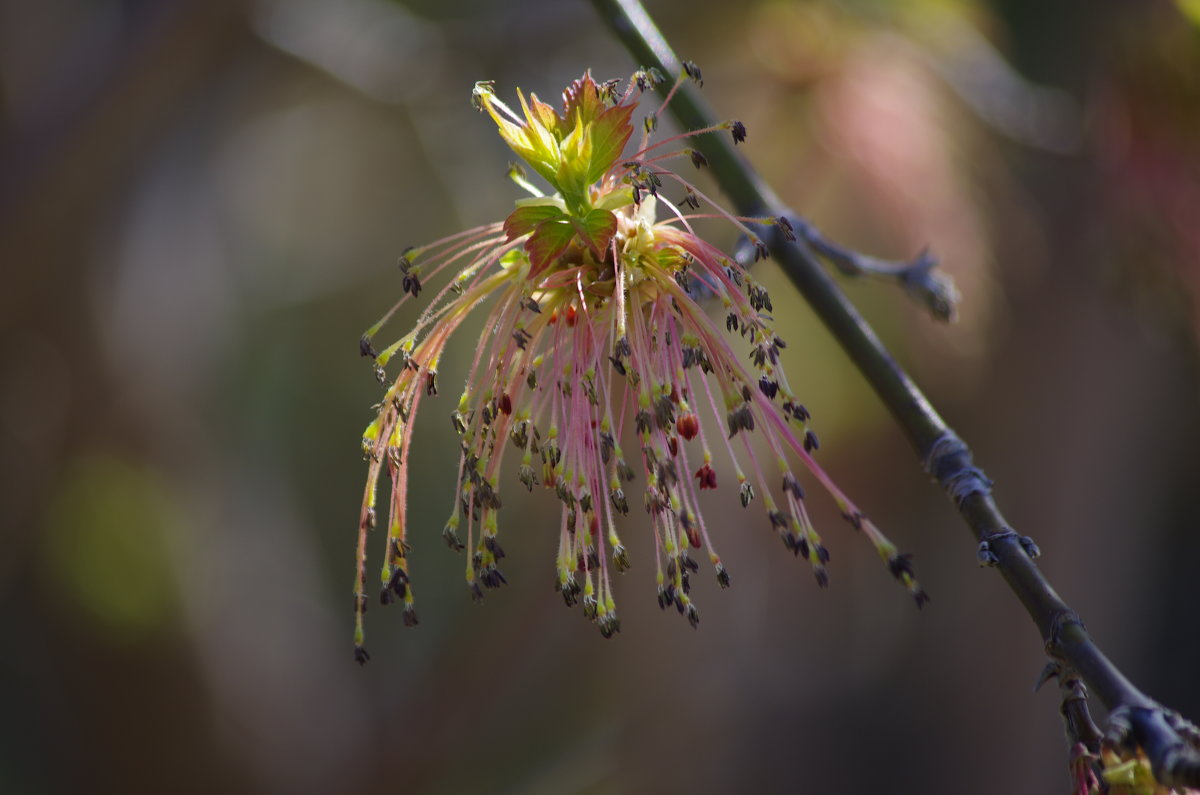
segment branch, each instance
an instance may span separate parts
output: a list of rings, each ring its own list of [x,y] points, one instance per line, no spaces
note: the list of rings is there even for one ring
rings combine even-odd
[[[763,234],[772,255],[861,371],[909,438],[927,472],[944,488],[978,541],[981,562],[996,567],[1035,623],[1060,677],[1080,678],[1111,712],[1106,742],[1126,750],[1142,749],[1159,784],[1171,787],[1200,787],[1200,732],[1174,712],[1161,706],[1137,689],[1095,644],[1078,615],[1061,599],[1032,560],[1038,552],[1031,540],[1012,531],[991,495],[991,482],[973,462],[969,447],[949,427],[819,263],[816,253],[826,242],[807,233],[789,242],[780,224]],[[788,209],[733,146],[727,135],[698,137],[693,144],[703,152],[719,184],[742,215],[786,217],[799,231],[812,228]],[[682,64],[637,0],[593,0],[594,6],[639,63],[671,77],[682,73]],[[686,81],[677,87],[670,108],[683,129],[704,129],[718,121],[696,87]]]

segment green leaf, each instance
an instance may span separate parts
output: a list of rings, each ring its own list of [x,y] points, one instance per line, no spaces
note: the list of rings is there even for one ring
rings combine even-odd
[[[564,90],[564,119],[568,124],[575,118],[577,110],[585,124],[594,120],[600,116],[604,108],[603,102],[600,98],[598,86],[588,71],[581,78],[574,81]]]
[[[544,222],[556,220],[565,221],[566,216],[562,209],[552,204],[522,205],[507,217],[503,227],[509,241],[513,240],[530,232]]]
[[[548,220],[538,224],[533,234],[524,244],[530,258],[532,272],[537,272],[564,252],[576,234],[575,226],[564,217],[560,220]]]
[[[596,199],[594,206],[601,209],[612,210],[616,210],[629,205],[633,203],[632,189],[628,186],[624,186],[614,190],[610,190],[603,193]]]
[[[600,209],[593,209],[582,219],[572,219],[572,224],[582,240],[590,247],[596,258],[600,261],[604,261],[609,244],[617,229],[618,222],[615,215],[611,211]]]
[[[587,175],[587,181],[589,185],[599,180],[620,157],[625,146],[633,131],[630,119],[634,109],[634,105],[622,105],[607,109],[592,123],[590,165]]]

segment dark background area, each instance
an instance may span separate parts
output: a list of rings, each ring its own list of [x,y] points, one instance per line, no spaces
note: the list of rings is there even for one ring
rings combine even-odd
[[[920,614],[828,504],[816,512],[833,557],[828,591],[729,499],[705,506],[735,584],[728,592],[701,577],[699,631],[657,610],[643,516],[625,522],[636,565],[617,585],[623,632],[608,642],[550,591],[557,507],[551,496],[506,487],[509,586],[476,608],[438,534],[452,499],[458,445],[444,420],[458,389],[449,385],[417,431],[411,511],[421,626],[404,630],[397,610],[368,613],[372,663],[361,669],[351,660],[353,545],[364,471],[358,443],[377,391],[357,338],[401,293],[395,258],[405,247],[505,216],[518,192],[504,176],[510,152],[468,101],[474,80],[493,79],[506,100],[520,87],[550,100],[586,67],[600,78],[627,76],[635,66],[584,2],[391,3],[384,0],[51,0],[0,3],[0,792],[203,792],[614,793],[687,792],[1066,792],[1066,755],[1054,689],[1031,693],[1044,659],[1038,634],[996,573],[976,567],[974,543],[880,404],[770,262],[758,265],[788,346],[789,377],[814,414],[823,464],[915,562],[933,602]],[[784,198],[838,241],[883,257],[906,258],[929,245],[964,293],[957,324],[937,325],[889,285],[848,283],[847,289],[988,471],[1009,521],[1041,545],[1043,568],[1113,660],[1152,696],[1200,719],[1200,559],[1196,340],[1200,274],[1200,6],[1193,2],[959,0],[703,3],[648,4],[675,49],[703,66],[709,102],[749,128],[744,151]],[[473,351],[464,332],[442,377],[461,381]]]

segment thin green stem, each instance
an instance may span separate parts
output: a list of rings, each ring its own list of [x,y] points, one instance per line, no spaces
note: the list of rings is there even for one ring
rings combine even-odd
[[[1174,713],[1164,709],[1136,688],[1100,650],[1077,615],[1054,590],[1031,557],[1032,543],[1011,530],[991,494],[990,481],[972,462],[971,450],[959,439],[822,267],[804,236],[790,242],[778,228],[763,234],[774,258],[841,345],[901,426],[929,474],[943,486],[980,544],[980,558],[997,568],[1038,627],[1048,655],[1069,671],[1075,672],[1110,710],[1110,736],[1117,740],[1134,742],[1146,752],[1157,780],[1167,786],[1200,787],[1200,752],[1186,736],[1192,730]],[[740,215],[795,217],[734,147],[729,136],[710,135],[696,138],[693,145],[703,152],[716,178]],[[670,79],[682,72],[682,65],[638,0],[593,0],[593,5],[642,67],[655,67]],[[719,122],[697,88],[689,82],[677,88],[669,109],[685,129],[708,128]]]

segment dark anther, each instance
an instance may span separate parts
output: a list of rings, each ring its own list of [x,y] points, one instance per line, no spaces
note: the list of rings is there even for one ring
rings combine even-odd
[[[555,581],[555,589],[561,591],[566,606],[571,607],[577,604],[578,595],[581,591],[580,587],[572,577],[568,577],[564,583],[559,580]]]
[[[485,546],[493,555],[498,560],[503,559],[506,555],[506,554],[494,535],[485,535],[484,540]]]
[[[622,489],[618,488],[610,491],[610,498],[615,510],[623,514],[629,514],[629,508],[627,499]]]
[[[455,527],[448,523],[443,530],[442,535],[449,548],[455,552],[459,552],[463,551],[464,547],[460,540]]]
[[[382,606],[388,606],[394,601],[394,595],[389,586],[386,585],[381,588],[379,599]]]
[[[679,287],[686,292],[690,292],[690,281],[687,266],[685,266],[673,274],[674,279]]]
[[[623,573],[631,568],[631,562],[627,551],[623,545],[619,544],[614,547],[612,554],[613,561],[618,571]]]
[[[360,355],[365,357],[368,356],[373,359],[377,358],[377,353],[372,344],[369,336],[364,334],[360,339]]]
[[[625,367],[621,360],[613,356],[609,357],[615,371],[622,376],[626,376],[627,372]]]
[[[789,523],[787,515],[776,509],[768,510],[768,517],[773,528],[782,530],[787,528]]]
[[[697,628],[700,620],[698,611],[694,604],[689,602],[685,609],[686,615],[689,622],[693,629]]]
[[[617,356],[622,357],[631,355],[632,351],[631,346],[627,337],[623,336],[614,344],[614,350]]]
[[[376,362],[373,367],[374,374],[380,386],[387,386],[387,374],[384,368]]]
[[[687,205],[693,209],[699,209],[699,201],[694,191],[689,187],[684,199],[676,205],[678,206]]]
[[[642,198],[641,194],[641,190],[638,184],[635,182],[631,184],[632,197],[634,204],[640,206]]]
[[[617,466],[617,471],[620,478],[627,482],[634,480],[634,473],[632,468],[622,459],[618,459]]]
[[[650,433],[652,418],[649,411],[645,409],[640,409],[635,416],[635,427],[639,433]]]
[[[892,556],[888,561],[889,570],[896,579],[901,579],[905,575],[912,579],[913,571],[911,559],[912,557],[911,553],[901,553]]]
[[[540,305],[533,297],[526,297],[521,303],[522,306],[534,313],[540,313]]]
[[[491,589],[498,588],[507,583],[507,580],[497,567],[493,564],[489,564],[482,569],[480,576],[484,587]]]
[[[829,577],[826,569],[822,566],[814,566],[814,576],[819,587],[824,588],[828,586],[829,582]]]
[[[611,432],[605,431],[601,431],[600,435],[602,462],[607,465],[610,461],[611,455],[615,448],[615,441]]]
[[[797,557],[809,558],[809,545],[807,539],[797,534],[794,538],[794,552]]]
[[[615,103],[617,98],[615,94],[620,83],[620,79],[611,79],[599,84],[596,89],[598,97],[606,102]]]
[[[595,619],[597,612],[597,603],[595,597],[590,595],[585,595],[582,601],[583,614],[589,619]]]
[[[1026,553],[1031,559],[1039,557],[1041,553],[1039,548],[1030,536],[1021,536],[1019,542]]]
[[[753,240],[754,260],[756,262],[769,258],[770,254],[769,250],[763,241],[759,239]]]
[[[532,338],[530,334],[523,329],[516,329],[512,334],[512,336],[521,350],[524,350]]]
[[[664,396],[657,399],[654,404],[655,420],[658,428],[666,429],[675,423],[674,405],[669,396]]]
[[[824,564],[830,562],[830,554],[826,547],[817,543],[815,546],[815,552],[820,563]]]
[[[788,219],[784,216],[780,216],[775,221],[776,225],[781,231],[789,242],[795,242],[797,239],[792,225]]]
[[[436,381],[436,371],[429,371],[426,375],[426,391],[428,396],[433,396],[437,394]]]
[[[765,375],[761,375],[759,382],[759,387],[761,392],[769,399],[774,399],[778,392],[778,383]]]
[[[815,433],[811,430],[806,430],[803,443],[805,451],[809,453],[813,452],[819,449],[819,440]]]
[[[722,563],[717,563],[715,567],[716,575],[717,580],[721,588],[726,588],[730,587],[731,581],[730,575]]]
[[[731,125],[731,131],[733,139],[735,145],[742,142],[746,139],[746,129],[743,123],[740,121],[734,120]]]
[[[701,152],[695,149],[691,149],[689,153],[692,164],[698,169],[708,165],[708,160]]]
[[[479,584],[479,583],[473,581],[469,583],[469,588],[472,600],[479,604],[482,604],[484,600],[484,596]]]
[[[406,572],[401,568],[397,566],[392,573],[387,584],[387,588],[391,589],[397,597],[402,598],[406,595],[408,579]]]
[[[739,493],[741,503],[743,508],[747,507],[754,497],[754,490],[751,484],[747,482],[743,482],[740,486]]]
[[[992,550],[989,542],[985,540],[980,542],[977,549],[977,559],[981,567],[993,567],[999,565],[1000,561],[998,557]]]
[[[862,512],[857,510],[852,513],[844,512],[842,515],[845,520],[849,522],[854,529],[861,532],[863,520],[867,517]]]
[[[783,480],[783,490],[790,493],[798,500],[802,500],[806,497],[804,491],[798,480],[789,472],[784,475]]]
[[[924,605],[930,601],[930,597],[922,588],[918,587],[911,592],[918,609],[922,609]]]
[[[598,623],[601,634],[604,638],[609,639],[620,630],[620,622],[618,617],[614,611],[609,611],[604,617],[600,619]]]
[[[737,313],[731,312],[727,316],[726,321],[727,331],[738,331],[738,318]]]
[[[658,116],[655,114],[651,114],[644,118],[644,129],[647,134],[653,133],[657,129],[658,121]]]
[[[402,288],[405,293],[410,293],[414,298],[418,297],[422,287],[419,279],[415,271],[410,271],[404,275],[402,282]]]
[[[355,645],[354,652],[354,659],[360,666],[365,665],[370,658],[370,656],[366,650],[362,645]]]
[[[686,59],[682,64],[684,70],[688,77],[689,77],[700,86],[703,87],[703,80],[702,73],[699,66],[692,61]]]
[[[419,621],[415,609],[411,603],[405,605],[403,612],[403,620],[406,627],[412,627],[418,625]]]

